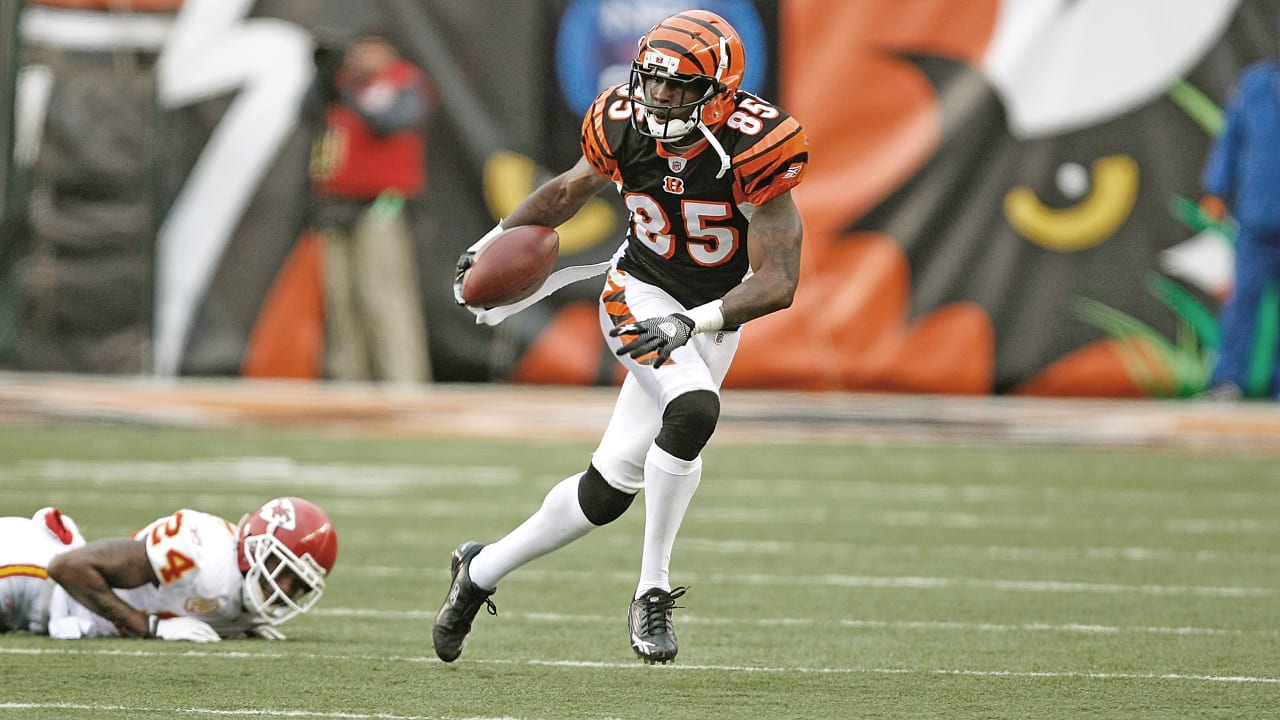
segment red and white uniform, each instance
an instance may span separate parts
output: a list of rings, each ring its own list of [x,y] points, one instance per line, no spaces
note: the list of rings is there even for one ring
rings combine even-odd
[[[0,517],[0,632],[19,631],[41,634],[46,632],[50,599],[55,584],[48,579],[47,565],[55,555],[81,545],[85,542],[72,520],[55,508],[48,507],[36,512],[31,518],[19,517]]]
[[[184,509],[158,519],[132,536],[145,544],[148,557],[159,584],[115,590],[116,594],[142,612],[163,617],[190,616],[206,622],[223,637],[241,635],[264,620],[243,611],[242,597],[243,577],[238,565],[236,527],[220,517],[190,509]],[[120,633],[112,622],[94,614],[73,599],[60,587],[54,591],[48,633],[56,638],[113,637]]]

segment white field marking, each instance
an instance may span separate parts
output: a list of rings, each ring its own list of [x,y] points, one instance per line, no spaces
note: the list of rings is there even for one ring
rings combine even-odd
[[[202,494],[188,499],[187,506],[204,507],[223,504],[227,497],[240,497],[248,486],[271,486],[274,492],[293,484],[310,490],[316,487],[381,497],[392,496],[410,487],[510,487],[522,481],[516,468],[431,468],[362,466],[293,466],[287,459],[267,458],[264,466],[276,469],[256,475],[255,462],[214,462],[208,466],[198,463],[141,463],[152,467],[136,476],[117,472],[108,465],[85,471],[85,476],[75,476],[64,468],[57,473],[25,478],[43,483],[39,488],[0,490],[0,495],[15,505],[24,497],[34,506],[48,502],[50,482],[74,477],[98,486],[136,481],[152,483],[182,481],[201,484]],[[815,508],[765,509],[754,507],[710,507],[699,511],[699,522],[741,525],[828,524],[838,517],[843,521],[855,520],[861,526],[895,528],[942,528],[953,530],[1009,529],[1043,531],[1068,525],[1061,516],[1046,515],[940,512],[924,510],[868,511],[861,515],[830,507]],[[528,506],[524,500],[510,497],[506,503],[463,501],[432,501],[407,504],[363,501],[358,499],[328,499],[325,509],[383,517],[411,516],[424,518],[505,517],[505,508]],[[1151,518],[1102,516],[1092,518],[1092,523],[1107,522],[1109,528],[1158,531],[1179,535],[1280,535],[1280,520],[1170,518],[1158,529]],[[77,502],[112,507],[143,507],[155,501],[152,493],[123,494],[118,491],[75,489]],[[223,467],[236,469],[223,476],[210,469]],[[297,467],[296,475],[286,471],[290,467]],[[183,466],[189,473],[177,472]]]
[[[776,541],[772,540],[721,540],[683,536],[678,540],[682,550],[717,552],[726,554],[781,555],[803,552],[810,554],[822,552],[850,554],[860,557],[899,557],[984,558],[993,560],[1034,562],[1080,560],[1116,560],[1133,562],[1208,563],[1241,562],[1280,565],[1280,553],[1208,550],[1180,551],[1163,548],[1129,547],[1043,547],[964,545],[927,546],[921,545],[869,545],[858,543]],[[635,544],[631,538],[608,536],[599,542],[622,546]]]
[[[1192,627],[1114,626],[1092,624],[1031,622],[1011,624],[946,621],[890,621],[846,618],[827,620],[808,618],[765,618],[750,620],[708,617],[681,613],[680,618],[681,625],[781,627],[839,626],[857,629],[915,630],[948,630],[964,632],[1004,633],[1019,632],[1052,632],[1074,634],[1122,635],[1126,634],[1225,637],[1280,637],[1280,630],[1248,630]],[[310,611],[310,615],[383,620],[432,620],[436,612],[425,610],[383,610],[360,608],[317,608]],[[615,624],[619,619],[613,615],[576,615],[557,613],[524,613],[503,611],[503,617],[533,622]]]
[[[469,663],[482,665],[523,666],[681,672],[695,671],[741,673],[857,675],[862,674],[890,674],[953,675],[977,677],[1049,679],[1154,680],[1225,683],[1280,684],[1280,677],[1256,676],[1225,676],[1179,673],[986,670],[951,668],[930,669],[906,668],[795,666],[752,666],[697,664],[681,664],[650,666],[637,661],[620,662],[555,660],[469,659]],[[110,656],[161,658],[185,657],[226,658],[241,662],[246,659],[265,659],[271,661],[281,659],[350,662],[400,662],[418,664],[442,663],[438,658],[425,656],[371,655],[266,652],[258,653],[207,651],[160,652],[141,650],[124,651],[88,648],[84,649],[10,648],[0,647],[0,655],[9,654],[35,656],[43,655]],[[93,641],[75,644],[90,645]],[[381,716],[369,715],[364,717],[376,718]]]
[[[1195,535],[1210,534],[1250,535],[1280,533],[1280,520],[1266,520],[1246,518],[1218,518],[1210,519],[1183,518],[1166,520],[1166,530],[1171,533]]]
[[[157,502],[180,495],[182,503],[178,506],[207,510],[227,506],[252,509],[274,494],[288,494],[281,486],[273,486],[268,490],[253,494],[242,488],[227,488],[223,491],[191,493],[166,491],[162,497],[157,491],[128,493],[109,490],[95,491],[73,490],[54,501],[69,512],[72,507],[117,508],[131,510],[151,507],[155,515],[167,514],[176,508],[170,503],[156,508]],[[502,500],[480,506],[467,502],[432,500],[417,502],[408,507],[390,497],[372,501],[329,497],[319,498],[311,494],[332,515],[349,515],[367,518],[450,518],[497,519],[508,518],[528,507],[528,503],[507,494],[498,495]],[[0,490],[0,496],[8,506],[30,506],[33,510],[50,503],[51,492],[33,489],[27,492]],[[368,529],[370,536],[387,537],[384,524]],[[411,530],[413,540],[422,541],[420,525]],[[361,530],[343,530],[344,534],[354,536]],[[351,492],[359,492],[358,483],[352,483]],[[226,519],[234,521],[240,519],[237,515]]]
[[[710,480],[700,493],[722,497],[765,497],[843,499],[960,504],[990,504],[1014,502],[1040,502],[1058,505],[1066,504],[1113,505],[1124,507],[1194,507],[1208,499],[1217,507],[1232,509],[1266,507],[1280,507],[1280,497],[1273,492],[1223,491],[1208,495],[1178,488],[1128,488],[967,483],[951,484],[932,482],[892,482],[851,478],[818,480],[791,478],[764,479],[752,478],[734,478],[721,482]]]
[[[324,712],[301,710],[272,710],[254,709],[230,710],[203,708],[181,708],[61,703],[0,703],[0,710],[69,710],[111,713],[150,713],[154,714],[171,713],[186,715],[204,715],[222,717],[275,717],[298,718],[335,718],[341,720],[449,720],[450,716],[435,716],[401,715],[385,713]],[[497,718],[469,717],[465,720],[521,720],[508,716]]]
[[[1169,519],[1135,516],[1131,514],[1075,516],[1044,514],[975,512],[969,513],[926,510],[887,510],[876,508],[852,510],[828,504],[824,507],[790,508],[736,507],[699,507],[697,519],[701,524],[758,525],[854,523],[863,527],[892,528],[940,528],[950,530],[982,530],[986,529],[1040,531],[1059,529],[1088,530],[1095,528],[1166,533],[1176,535],[1200,535],[1208,533],[1227,535],[1280,535],[1280,520],[1220,519],[1185,518]]]
[[[249,456],[172,461],[50,460],[20,460],[9,475],[47,481],[88,479],[96,483],[131,482],[204,482],[212,479],[243,484],[297,482],[346,490],[357,477],[363,490],[399,490],[404,487],[469,486],[488,482],[503,485],[523,481],[555,484],[556,478],[547,479],[512,466],[444,466],[438,465],[305,463],[285,457]],[[701,492],[706,496],[762,498],[779,497],[929,502],[953,505],[959,503],[1045,502],[1058,505],[1068,503],[1129,507],[1192,506],[1211,499],[1215,506],[1228,509],[1280,507],[1280,495],[1275,493],[1236,491],[1217,492],[1208,498],[1180,489],[1096,488],[1072,486],[1029,487],[1012,484],[955,484],[848,479],[814,480],[791,478],[737,478],[708,484]]]
[[[819,575],[787,575],[752,573],[734,575],[686,573],[683,577],[688,584],[703,583],[721,585],[770,586],[903,588],[918,589],[967,589],[1015,592],[1163,596],[1218,597],[1234,598],[1280,596],[1279,588],[1248,586],[1203,586],[1101,583],[1045,580],[958,578],[931,576],[878,576],[833,574]],[[563,583],[569,581],[599,580],[603,579],[622,583],[634,581],[635,576],[632,572],[548,571],[521,569],[521,578],[530,581]],[[448,578],[448,568],[425,570],[429,577],[439,579]],[[423,569],[405,567],[405,573],[423,573]]]
[[[98,485],[125,484],[172,484],[179,483],[204,484],[213,480],[222,485],[275,486],[288,483],[352,493],[388,493],[414,487],[436,487],[509,486],[529,474],[511,466],[465,466],[304,463],[285,457],[235,457],[174,461],[98,461],[61,460],[21,461],[5,472],[9,477],[51,483],[64,481],[93,483]]]

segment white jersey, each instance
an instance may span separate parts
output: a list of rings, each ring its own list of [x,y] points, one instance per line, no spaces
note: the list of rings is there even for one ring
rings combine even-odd
[[[222,518],[190,509],[182,509],[169,516],[158,519],[134,534],[134,538],[146,544],[146,551],[159,584],[114,590],[123,600],[144,613],[162,617],[191,616],[206,622],[224,638],[241,635],[263,620],[243,611],[242,598],[243,576],[239,569],[236,527]],[[49,634],[61,638],[118,636],[119,632],[113,623],[88,611],[59,587],[53,594]]]
[[[50,598],[54,585],[48,578],[47,566],[54,556],[67,550],[84,544],[84,540],[72,520],[53,508],[43,508],[31,517],[0,517],[0,632],[20,630],[43,635],[47,628]]]

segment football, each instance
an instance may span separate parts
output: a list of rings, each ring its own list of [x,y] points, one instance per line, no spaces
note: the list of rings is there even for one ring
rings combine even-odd
[[[537,224],[507,228],[477,252],[470,267],[463,276],[461,284],[461,297],[471,307],[486,308],[512,304],[528,297],[538,290],[553,270],[558,257],[559,237],[555,229]]]

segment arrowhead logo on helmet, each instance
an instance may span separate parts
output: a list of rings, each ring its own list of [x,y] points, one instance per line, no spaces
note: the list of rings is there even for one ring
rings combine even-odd
[[[261,620],[272,625],[278,625],[311,608],[323,593],[325,582],[336,561],[338,542],[335,530],[327,514],[315,504],[299,497],[284,497],[271,500],[241,521],[239,532],[239,567],[244,576],[242,599],[245,609],[260,616]]]

